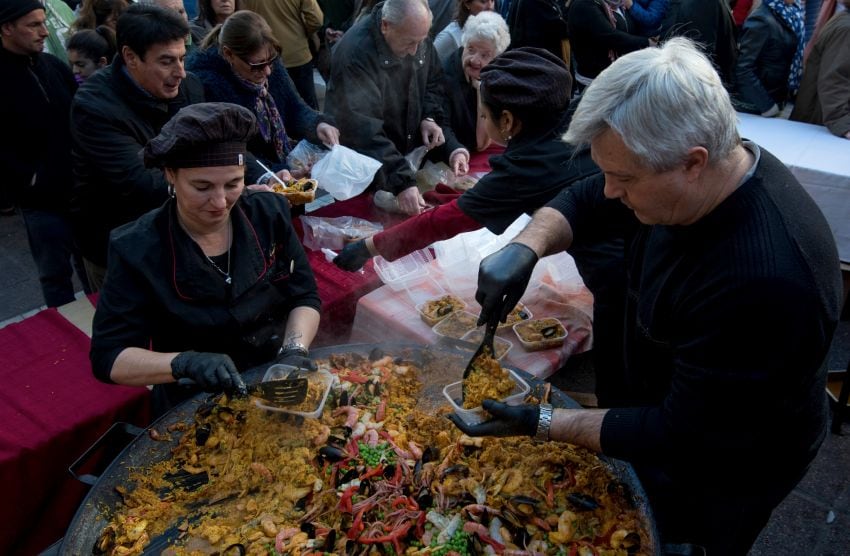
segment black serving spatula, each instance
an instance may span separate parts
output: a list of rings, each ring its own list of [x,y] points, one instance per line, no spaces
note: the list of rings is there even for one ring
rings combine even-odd
[[[475,363],[478,358],[482,356],[487,356],[494,357],[495,352],[494,345],[494,338],[499,323],[498,319],[494,319],[486,324],[485,333],[481,343],[464,370],[463,374],[462,391],[462,402],[465,398],[466,390],[466,379],[474,370]]]

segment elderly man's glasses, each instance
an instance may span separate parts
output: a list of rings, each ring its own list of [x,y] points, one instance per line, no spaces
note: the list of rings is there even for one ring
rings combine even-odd
[[[267,68],[271,67],[278,58],[279,57],[276,52],[272,57],[265,61],[256,63],[249,62],[249,61],[241,57],[239,57],[249,68],[253,72],[262,72]]]

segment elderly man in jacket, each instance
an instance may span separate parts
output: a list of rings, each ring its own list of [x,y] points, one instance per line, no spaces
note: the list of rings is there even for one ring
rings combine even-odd
[[[139,153],[145,145],[180,108],[203,100],[203,89],[199,80],[184,71],[185,41],[189,28],[185,19],[170,11],[151,5],[133,5],[119,19],[116,31],[118,54],[112,64],[89,78],[76,94],[71,109],[75,185],[72,206],[76,236],[81,248],[92,288],[100,288],[105,277],[107,247],[110,231],[161,205],[168,197],[168,184],[162,170],[145,168]]]
[[[426,207],[416,185],[414,171],[404,155],[423,144],[430,150],[445,143],[444,126],[442,74],[438,57],[428,36],[432,18],[427,0],[385,0],[347,31],[334,50],[326,99],[326,112],[336,120],[341,133],[341,143],[382,162],[374,183],[377,189],[375,200],[379,207],[414,215]],[[458,143],[445,146],[450,164],[457,173],[465,173],[470,153]]]

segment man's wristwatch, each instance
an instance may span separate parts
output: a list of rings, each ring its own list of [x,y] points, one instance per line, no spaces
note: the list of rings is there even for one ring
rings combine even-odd
[[[540,441],[550,441],[550,433],[553,411],[553,405],[546,403],[541,403],[539,406],[539,415],[537,427],[534,439]]]
[[[285,353],[297,353],[305,357],[309,355],[309,351],[307,347],[303,344],[299,342],[291,342],[286,344],[281,347],[278,353],[279,356]]]

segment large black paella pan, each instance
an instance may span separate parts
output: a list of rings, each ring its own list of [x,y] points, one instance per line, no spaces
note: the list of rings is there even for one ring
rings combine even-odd
[[[593,541],[610,543],[616,534],[623,553],[659,554],[659,542],[652,515],[639,481],[629,464],[605,458],[593,461],[611,477],[604,494],[580,492],[580,481],[568,470],[546,482],[547,486],[508,493],[505,483],[511,470],[485,473],[476,466],[480,446],[456,446],[457,458],[425,446],[425,454],[384,454],[379,464],[374,449],[357,457],[376,465],[355,467],[354,457],[335,462],[357,450],[353,441],[347,445],[334,446],[349,452],[327,451],[316,460],[325,473],[316,490],[299,501],[310,518],[299,526],[301,535],[316,552],[389,553],[415,539],[414,546],[423,538],[439,548],[429,553],[450,554],[463,545],[470,553],[501,552],[504,545],[533,550],[542,546],[533,539],[563,539],[563,516],[572,516],[569,529],[572,540],[551,554],[592,554]],[[198,435],[196,414],[209,403],[207,395],[200,395],[169,412],[131,442],[99,478],[79,508],[62,543],[60,553],[70,555],[98,554],[100,547],[108,547],[103,536],[115,514],[125,510],[126,494],[133,489],[132,472],[153,467],[176,456],[182,434]],[[314,349],[312,354],[318,361],[345,354],[348,358],[375,359],[385,354],[402,361],[414,361],[422,386],[416,408],[433,415],[443,403],[442,387],[458,379],[470,354],[459,350],[395,344],[357,344]],[[205,508],[192,508],[178,520],[147,538],[143,554],[160,554],[165,546],[184,541],[193,516],[198,517]],[[615,498],[624,503],[639,524],[639,531],[625,531],[593,517]],[[384,520],[383,529],[365,518],[377,512],[368,504],[379,499],[385,484],[406,486],[386,498],[393,502],[377,514]],[[329,525],[329,517],[310,514],[319,496],[330,496],[330,504],[342,511],[342,520]],[[282,525],[280,534],[269,534],[268,550],[288,549],[297,529],[285,533]],[[549,399],[555,407],[578,407],[574,400],[553,388]],[[544,459],[556,461],[565,447],[553,443],[537,446],[548,451]],[[502,478],[501,493],[479,486],[495,476]],[[545,384],[520,371],[532,386],[532,394],[541,395]],[[265,369],[255,369],[246,374],[247,382],[257,382]],[[243,543],[234,542],[227,554],[242,554]],[[456,435],[449,421],[432,421]],[[405,467],[403,457],[418,457],[415,466]],[[467,493],[452,497],[456,485],[465,485]],[[377,447],[392,439],[382,432]],[[340,401],[331,399],[325,411],[330,411]],[[433,483],[421,489],[427,472]],[[454,516],[455,523],[441,522],[440,517]],[[547,464],[542,463],[530,474],[541,473]],[[177,486],[191,488],[198,486],[185,482]],[[206,483],[207,475],[192,476]],[[243,494],[250,498],[252,490],[243,488]],[[344,436],[334,430],[330,439]],[[172,431],[164,441],[163,431]],[[311,550],[292,551],[301,555]]]

